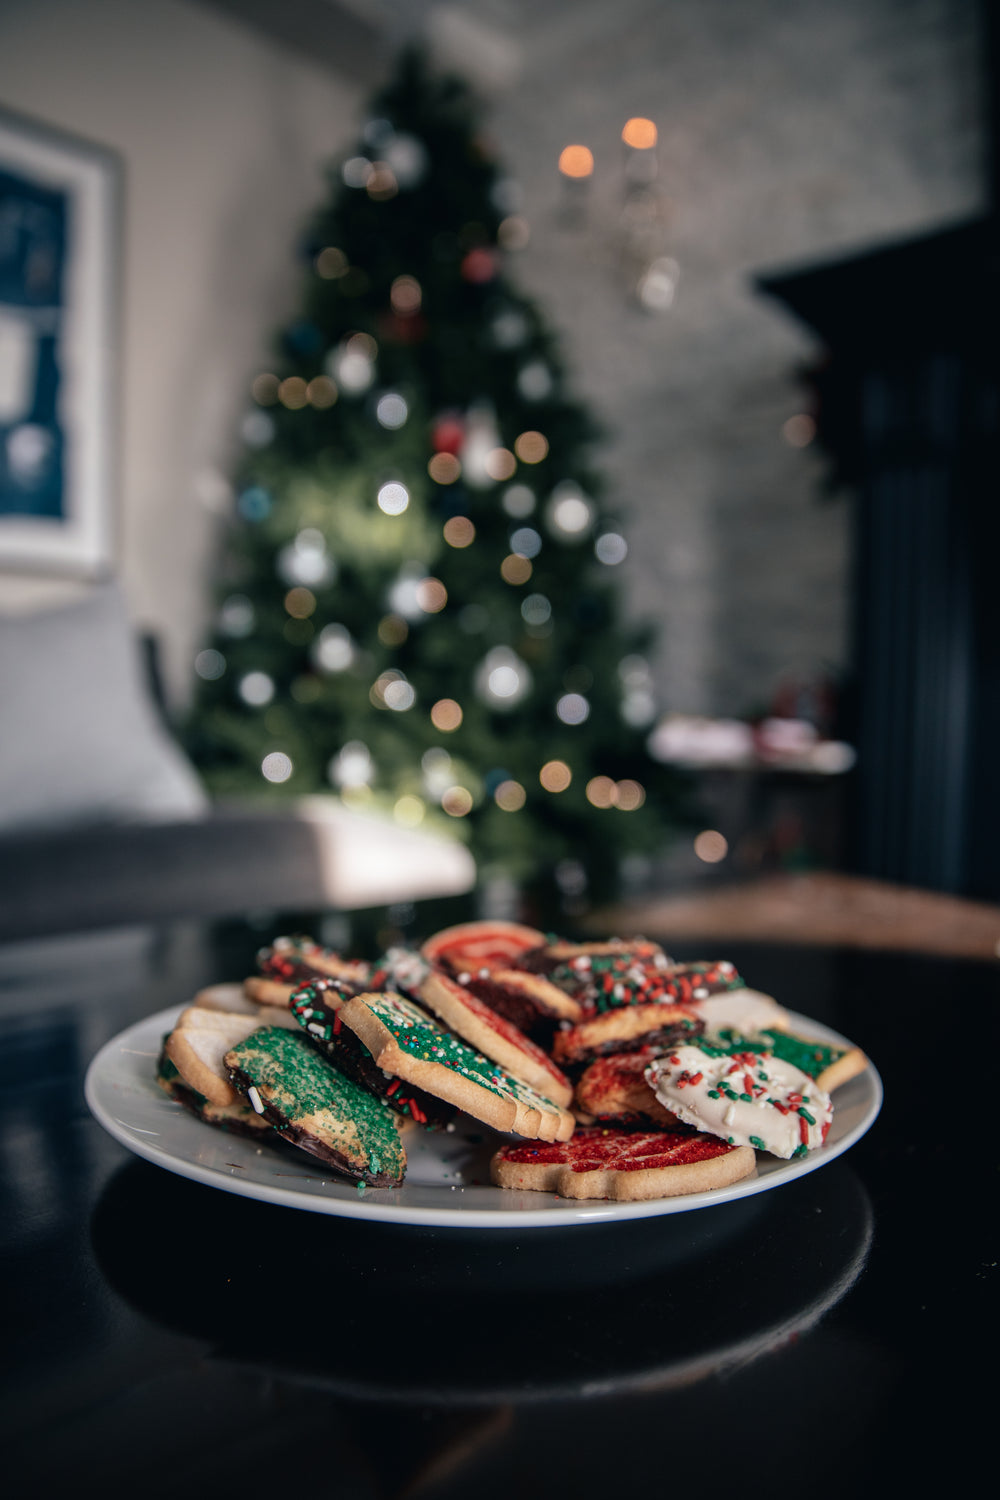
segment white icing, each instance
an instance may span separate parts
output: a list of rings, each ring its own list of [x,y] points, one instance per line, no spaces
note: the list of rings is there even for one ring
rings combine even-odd
[[[686,1123],[738,1145],[753,1145],[785,1159],[792,1157],[803,1144],[810,1150],[820,1146],[832,1117],[832,1100],[809,1076],[791,1064],[765,1052],[714,1057],[693,1046],[681,1046],[653,1061],[645,1070],[645,1076],[660,1103]],[[730,1092],[741,1096],[747,1093],[745,1074],[753,1084],[753,1099],[729,1098]]]
[[[745,1034],[771,1026],[782,1027],[786,1019],[785,1012],[769,995],[746,988],[740,988],[701,998],[695,990],[696,999],[690,1008],[705,1021],[706,1028],[731,1027]]]

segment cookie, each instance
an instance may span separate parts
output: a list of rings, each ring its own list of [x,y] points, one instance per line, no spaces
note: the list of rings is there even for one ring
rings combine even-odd
[[[583,1013],[581,1003],[544,976],[523,970],[498,968],[456,973],[455,979],[490,1007],[528,1035],[550,1038],[555,1025],[564,1020],[574,1021],[580,1019]]]
[[[750,1051],[719,1055],[688,1044],[652,1060],[645,1072],[658,1100],[685,1122],[736,1145],[747,1145],[785,1159],[801,1156],[823,1144],[833,1117],[830,1097],[804,1071],[768,1052]]]
[[[770,995],[744,987],[722,994],[715,994],[703,999],[692,999],[690,1006],[692,1013],[703,1019],[706,1029],[731,1027],[749,1034],[772,1028],[785,1029],[788,1024],[788,1015]]]
[[[581,985],[585,985],[590,970],[595,962],[616,961],[668,966],[671,962],[659,943],[638,937],[627,939],[613,939],[578,943],[551,937],[521,956],[517,965],[533,972],[547,974],[557,983],[572,993]]]
[[[712,1190],[752,1176],[756,1169],[756,1157],[749,1147],[731,1146],[711,1136],[690,1133],[629,1131],[592,1126],[579,1129],[567,1144],[532,1147],[509,1144],[495,1153],[491,1161],[491,1179],[497,1187],[554,1192],[565,1198],[640,1201]]]
[[[270,945],[259,950],[257,956],[259,974],[244,980],[244,993],[256,1003],[277,1006],[288,1006],[294,989],[300,984],[317,977],[334,977],[354,985],[357,993],[369,986],[370,966],[364,962],[345,959],[333,951],[304,936],[280,936]]]
[[[243,1101],[221,1106],[212,1103],[184,1082],[165,1050],[166,1036],[158,1060],[155,1081],[171,1100],[180,1104],[204,1123],[215,1126],[233,1134],[260,1139],[273,1135],[272,1127]]]
[[[432,972],[419,988],[417,1000],[470,1046],[503,1067],[515,1077],[529,1084],[557,1104],[566,1107],[572,1099],[573,1085],[548,1054],[521,1031],[462,985],[441,972]]]
[[[455,1108],[415,1086],[385,1073],[375,1062],[367,1049],[353,1032],[342,1024],[338,1009],[354,993],[344,982],[328,978],[311,981],[299,987],[292,996],[290,1011],[309,1041],[343,1074],[377,1097],[395,1113],[434,1129],[447,1125],[454,1116]]]
[[[659,1102],[645,1076],[645,1070],[654,1055],[649,1049],[601,1057],[590,1063],[577,1081],[574,1093],[574,1109],[578,1119],[585,1118],[589,1124],[596,1121],[625,1128],[654,1126],[658,1129],[686,1130],[675,1115]]]
[[[412,1084],[466,1112],[495,1129],[544,1140],[569,1139],[575,1123],[572,1114],[451,1034],[415,1003],[399,995],[367,993],[345,1002],[338,1012],[341,1022],[358,1036],[379,1067],[408,1085]]]
[[[252,1015],[214,1010],[194,1005],[183,1011],[167,1040],[165,1050],[184,1082],[213,1105],[226,1106],[238,1103],[238,1095],[231,1085],[223,1059],[228,1050],[263,1025],[276,1024],[287,1026],[293,1023],[286,1013],[263,1010],[258,1006]]]
[[[695,1039],[703,1030],[703,1023],[685,1007],[669,1004],[640,1004],[599,1014],[557,1032],[553,1038],[552,1057],[559,1066],[570,1069],[586,1064],[601,1056],[634,1051],[641,1047],[661,1049]]]
[[[353,1180],[375,1187],[397,1186],[405,1175],[406,1157],[394,1116],[380,1101],[341,1074],[314,1049],[298,1031],[275,1027],[260,1029],[230,1050],[225,1059],[231,1081],[252,1106],[284,1139],[314,1155]]]
[[[729,1027],[708,1029],[698,1043],[705,1050],[718,1049],[730,1053],[750,1049],[770,1052],[780,1059],[793,1064],[813,1079],[820,1089],[828,1094],[867,1068],[867,1058],[858,1047],[842,1048],[772,1027],[747,1036]]]
[[[510,967],[525,954],[545,944],[545,934],[517,922],[496,920],[478,920],[452,926],[441,930],[425,941],[421,947],[421,954],[428,962],[453,974],[464,971],[471,972],[485,968]]]

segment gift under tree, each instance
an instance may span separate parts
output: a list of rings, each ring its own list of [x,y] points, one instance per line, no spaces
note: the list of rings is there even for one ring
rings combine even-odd
[[[468,839],[483,873],[503,872],[526,884],[554,874],[564,891],[606,895],[615,889],[624,854],[663,845],[675,784],[646,754],[645,739],[656,710],[644,649],[648,637],[622,621],[620,570],[628,546],[591,456],[599,432],[571,393],[555,342],[536,306],[514,288],[509,265],[528,235],[515,185],[496,162],[468,90],[456,79],[437,77],[411,52],[372,106],[357,149],[330,169],[329,196],[304,238],[301,312],[278,336],[271,363],[253,381],[232,521],[221,541],[212,636],[196,659],[199,680],[187,741],[211,788],[220,794],[335,792],[349,805],[383,812],[404,825],[445,823]]]

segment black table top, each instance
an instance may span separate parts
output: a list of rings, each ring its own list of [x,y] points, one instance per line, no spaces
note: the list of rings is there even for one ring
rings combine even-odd
[[[189,1000],[199,985],[249,974],[255,949],[289,924],[261,920],[125,929],[0,946],[0,1227],[6,1334],[1,1418],[5,1474],[52,1494],[57,1483],[104,1495],[315,1494],[352,1497],[610,1495],[652,1486],[670,1497],[706,1481],[710,1489],[878,1493],[891,1480],[918,1493],[938,1470],[956,1483],[990,1447],[987,1305],[996,1261],[988,1214],[995,1199],[992,1080],[998,968],[991,964],[841,950],[730,945],[708,954],[670,944],[677,957],[731,957],[751,985],[852,1037],[873,1058],[886,1086],[884,1109],[870,1132],[842,1158],[778,1190],[707,1209],[615,1225],[495,1232],[380,1226],[263,1204],[193,1183],[133,1157],[90,1118],[81,1092],[87,1061],[111,1035],[153,1011]]]

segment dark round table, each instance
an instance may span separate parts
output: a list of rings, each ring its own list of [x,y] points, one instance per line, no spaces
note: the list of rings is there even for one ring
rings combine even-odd
[[[990,1420],[995,1112],[990,1095],[999,971],[994,964],[870,952],[756,945],[669,946],[678,958],[730,957],[751,985],[852,1037],[876,1063],[886,1088],[882,1113],[868,1134],[842,1158],[778,1190],[705,1209],[618,1224],[501,1232],[386,1226],[263,1204],[192,1182],[132,1156],[91,1119],[82,1096],[85,1067],[103,1042],[146,1014],[190,1000],[198,986],[251,973],[255,949],[281,930],[346,931],[342,919],[271,915],[54,936],[0,946],[0,1120],[4,1317],[3,1455],[10,1493],[170,1496],[502,1497],[683,1494],[931,1493],[939,1483],[963,1492],[993,1448]],[[421,910],[406,914],[417,936],[439,922]],[[376,938],[355,923],[354,943]]]

